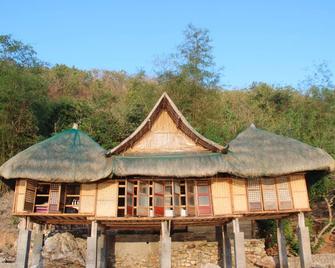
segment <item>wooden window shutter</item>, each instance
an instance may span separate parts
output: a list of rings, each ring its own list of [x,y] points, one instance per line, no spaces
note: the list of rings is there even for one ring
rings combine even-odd
[[[309,202],[307,188],[305,178],[303,174],[296,174],[290,176],[290,183],[292,191],[292,196],[295,210],[296,209],[308,209],[309,207]]]
[[[292,209],[293,206],[292,201],[291,193],[290,192],[288,178],[284,177],[279,177],[281,178],[277,178],[277,190],[278,194],[279,208],[283,210],[288,209]]]
[[[247,187],[248,192],[248,196],[249,210],[252,211],[258,211],[262,210],[262,204],[261,187],[259,179],[248,179],[248,183]]]
[[[265,178],[267,179],[262,179],[263,198],[264,204],[264,210],[276,210],[278,209],[277,202],[276,183],[274,178]]]
[[[52,213],[53,212],[59,212],[60,204],[61,188],[61,184],[52,183],[50,184],[49,201],[49,207],[48,211]]]
[[[243,212],[248,210],[247,203],[246,185],[246,181],[245,179],[241,179],[233,178],[232,181],[232,192],[233,206],[234,212]]]
[[[32,180],[27,180],[26,183],[26,187],[24,203],[24,211],[31,212],[35,211],[34,210],[35,199],[37,188],[37,182]]]

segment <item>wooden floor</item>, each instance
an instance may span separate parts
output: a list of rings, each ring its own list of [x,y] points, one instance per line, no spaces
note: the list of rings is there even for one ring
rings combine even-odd
[[[97,217],[93,214],[75,214],[53,213],[16,213],[15,216],[22,217],[29,217],[30,221],[42,224],[55,224],[60,225],[83,224],[89,224],[93,221],[96,221],[105,226],[110,228],[121,229],[143,229],[156,227],[160,227],[161,221],[170,221],[175,226],[186,226],[190,225],[194,226],[221,225],[237,218],[253,220],[268,219],[277,219],[289,217],[298,213],[300,211],[289,211],[279,213],[276,211],[274,212],[250,212],[243,214],[233,214],[218,216],[209,216],[177,217],[132,217],[134,216],[126,217]]]

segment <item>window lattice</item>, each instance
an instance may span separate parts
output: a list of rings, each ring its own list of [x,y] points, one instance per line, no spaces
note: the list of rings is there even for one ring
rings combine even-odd
[[[262,179],[263,193],[264,209],[267,210],[277,210],[277,195],[276,190],[275,179],[272,178]]]
[[[277,179],[277,188],[278,192],[279,208],[282,209],[291,209],[292,207],[292,201],[291,194],[289,188],[289,183],[287,178],[283,177]]]
[[[248,182],[248,195],[249,209],[252,211],[262,210],[261,195],[261,189],[259,181],[259,179],[249,179]]]

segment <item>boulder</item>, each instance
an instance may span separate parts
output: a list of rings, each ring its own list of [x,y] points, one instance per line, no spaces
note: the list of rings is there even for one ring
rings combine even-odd
[[[67,233],[58,233],[52,236],[47,238],[44,245],[42,255],[44,259],[45,264],[50,263],[58,263],[59,267],[68,265],[72,265],[69,267],[80,267],[85,266],[86,250],[86,240],[81,238],[75,238],[72,234],[65,232]]]

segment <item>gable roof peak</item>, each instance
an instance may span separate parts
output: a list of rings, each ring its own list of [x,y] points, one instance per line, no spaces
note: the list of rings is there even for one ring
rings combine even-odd
[[[193,140],[197,144],[212,152],[217,152],[226,153],[228,148],[227,146],[222,146],[206,138],[199,133],[190,125],[186,119],[179,110],[167,93],[168,92],[164,92],[156,103],[151,111],[146,118],[140,125],[129,137],[124,140],[117,146],[107,152],[107,155],[119,154],[124,152],[128,149],[132,147],[135,143],[141,139],[141,137],[150,130],[153,123],[158,117],[162,110],[166,110],[169,115],[174,122],[181,131],[187,136]]]

